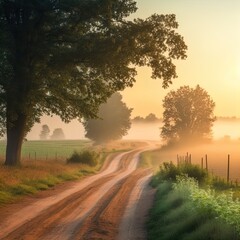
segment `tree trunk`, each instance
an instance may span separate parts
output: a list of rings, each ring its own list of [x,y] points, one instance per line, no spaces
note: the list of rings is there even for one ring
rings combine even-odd
[[[17,114],[17,119],[12,121],[9,119],[7,119],[7,141],[6,156],[5,165],[12,166],[20,165],[21,159],[21,150],[23,141],[25,134],[26,116],[23,114]]]

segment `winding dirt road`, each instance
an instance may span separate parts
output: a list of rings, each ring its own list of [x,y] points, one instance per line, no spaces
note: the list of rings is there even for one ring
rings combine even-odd
[[[34,199],[24,204],[18,203],[13,209],[9,208],[3,215],[0,210],[0,239],[5,239],[9,240],[16,239],[33,240],[40,239],[44,240],[87,239],[114,239],[123,240],[146,239],[146,234],[144,227],[146,216],[154,195],[153,191],[148,185],[151,174],[150,170],[142,169],[137,169],[139,154],[143,151],[154,148],[154,145],[119,154],[112,159],[101,172],[93,176],[88,177],[65,188],[47,193],[38,199]]]

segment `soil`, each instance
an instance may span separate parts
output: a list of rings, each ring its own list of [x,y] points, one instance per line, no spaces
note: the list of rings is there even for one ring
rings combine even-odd
[[[129,239],[146,239],[145,223],[148,211],[151,206],[154,195],[154,191],[149,187],[148,183],[151,176],[150,170],[146,169],[137,169],[140,152],[155,147],[152,145],[127,152],[117,154],[109,160],[101,172],[95,175],[88,177],[77,182],[63,184],[52,189],[40,193],[33,197],[28,197],[14,204],[10,204],[5,207],[0,209],[0,239],[5,239],[9,240],[14,239],[34,240],[39,239],[49,240],[82,239],[105,239],[103,240],[118,239],[122,240]]]

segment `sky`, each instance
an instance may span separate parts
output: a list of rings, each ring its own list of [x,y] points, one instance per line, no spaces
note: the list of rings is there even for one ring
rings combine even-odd
[[[141,0],[137,0],[138,11],[132,16],[136,18],[145,18],[154,13],[161,14],[175,14],[179,25],[177,32],[183,36],[188,48],[186,60],[175,61],[178,78],[173,80],[173,85],[164,91],[161,86],[161,80],[155,80],[150,78],[151,70],[147,68],[138,68],[138,73],[137,80],[134,87],[126,89],[122,92],[124,100],[128,106],[134,108],[132,113],[133,117],[138,115],[145,116],[152,112],[161,118],[163,110],[162,106],[162,101],[166,94],[171,90],[175,90],[184,85],[188,85],[194,87],[198,84],[207,91],[216,104],[215,111],[215,115],[220,116],[240,116],[240,16],[240,0]]]
[[[240,117],[240,13],[240,0],[137,0],[138,11],[130,17],[133,18],[146,18],[155,13],[160,14],[176,14],[176,18],[179,24],[178,32],[183,36],[188,48],[186,60],[175,61],[178,78],[173,80],[173,84],[167,89],[162,89],[162,81],[159,79],[151,79],[151,70],[145,67],[138,68],[138,74],[136,78],[136,82],[132,88],[128,88],[121,92],[123,99],[127,106],[133,108],[132,117],[140,115],[144,117],[150,113],[155,113],[158,117],[162,117],[162,100],[170,90],[175,90],[184,85],[188,85],[194,87],[198,84],[207,91],[216,104],[215,111],[215,115],[220,116],[235,116]],[[44,116],[39,124],[35,124],[28,138],[38,138],[42,124],[48,124],[51,130],[59,127],[63,127],[68,138],[82,138],[84,135],[84,128],[75,120],[68,125],[62,123],[59,117],[52,118]]]

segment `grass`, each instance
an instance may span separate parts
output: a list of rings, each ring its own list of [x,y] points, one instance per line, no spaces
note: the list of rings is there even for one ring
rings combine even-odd
[[[85,148],[87,148],[91,146],[91,142],[87,140],[61,140],[57,141],[47,140],[45,141],[27,141],[23,143],[22,150],[22,158],[26,160],[64,160],[68,157],[75,151],[80,151]],[[3,160],[5,156],[6,143],[5,141],[0,141],[0,155]]]
[[[66,164],[61,161],[24,161],[21,167],[12,167],[0,166],[0,205],[15,201],[21,196],[25,195],[34,194],[39,191],[48,189],[58,184],[63,182],[77,180],[83,177],[83,176],[95,173],[101,166],[91,167],[87,165],[81,164]]]
[[[160,160],[162,158],[159,158],[159,150],[154,150],[152,151],[146,151],[141,153],[140,157],[139,166],[141,167],[152,168],[154,172],[157,172],[159,168],[159,165],[164,161]]]
[[[107,156],[112,153],[121,152],[143,145],[141,142],[121,141],[102,146],[98,146],[92,147],[90,141],[75,140],[71,141],[29,141],[24,143],[23,150],[23,154],[28,151],[37,152],[37,156],[36,160],[34,159],[23,158],[21,166],[15,167],[7,167],[0,163],[0,206],[13,202],[25,195],[35,194],[36,192],[48,189],[60,183],[81,179],[84,176],[93,174],[100,170]],[[96,166],[90,166],[82,163],[70,164],[66,164],[66,159],[76,150],[81,151],[84,149],[93,149],[99,153],[98,162]],[[55,159],[55,149],[56,149],[67,155],[64,157]],[[48,152],[48,159],[44,158],[38,158],[40,155],[40,151],[43,157]],[[4,143],[3,140],[0,144],[0,152]]]
[[[149,218],[148,227],[149,239],[157,239],[166,240],[170,239],[187,240],[197,239],[216,240],[227,239],[240,240],[239,221],[239,201],[235,200],[239,192],[239,187],[227,183],[218,177],[214,177],[203,169],[196,165],[185,162],[179,163],[177,166],[170,162],[164,162],[161,166],[159,171],[154,176],[151,185],[157,187],[157,193],[154,205]],[[211,188],[208,187],[210,183]]]
[[[163,182],[158,185],[156,197],[154,205],[151,210],[150,217],[148,223],[148,239],[153,240],[159,239],[164,240],[170,240],[174,239],[179,240],[203,240],[201,239],[208,240],[225,240],[227,239],[238,240],[240,239],[234,228],[222,222],[211,215],[207,215],[204,213],[199,211],[192,206],[191,202],[187,201],[183,195],[176,191],[172,189],[172,182]]]

